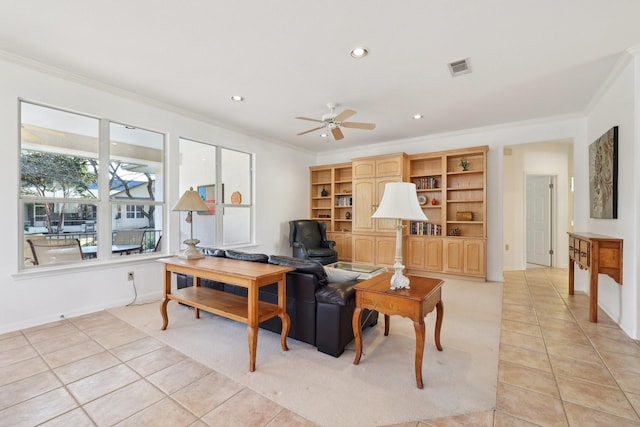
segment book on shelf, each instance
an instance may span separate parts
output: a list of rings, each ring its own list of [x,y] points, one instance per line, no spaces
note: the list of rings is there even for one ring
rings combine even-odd
[[[426,222],[414,221],[410,221],[410,235],[423,235],[442,236],[442,225],[436,224]]]

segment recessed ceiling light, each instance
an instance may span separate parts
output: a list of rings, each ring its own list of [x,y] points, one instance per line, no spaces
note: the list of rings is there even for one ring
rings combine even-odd
[[[242,96],[238,95],[233,95],[232,97],[231,95],[231,100],[236,102],[240,102],[244,100],[244,98]]]
[[[320,137],[325,138],[328,136],[326,133],[323,133],[319,135]]]
[[[362,58],[368,55],[368,49],[364,47],[357,47],[352,50],[351,50],[350,54],[352,57],[357,59]]]
[[[423,118],[423,115],[421,114],[416,114],[412,116],[413,119],[418,120]]]

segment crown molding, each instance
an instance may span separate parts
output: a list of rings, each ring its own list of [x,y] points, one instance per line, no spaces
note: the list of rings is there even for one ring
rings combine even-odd
[[[592,113],[595,107],[612,85],[620,76],[624,70],[635,58],[640,56],[640,44],[629,48],[620,54],[618,60],[587,105],[584,110],[584,115],[587,116]]]

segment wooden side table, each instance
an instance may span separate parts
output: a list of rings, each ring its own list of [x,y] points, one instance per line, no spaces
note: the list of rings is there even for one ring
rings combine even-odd
[[[167,303],[171,300],[193,307],[196,318],[199,318],[199,309],[247,324],[249,351],[249,371],[255,371],[258,333],[259,323],[278,315],[282,321],[281,346],[284,351],[288,350],[286,340],[290,326],[290,319],[286,311],[286,273],[294,268],[263,263],[243,261],[224,258],[208,257],[197,259],[184,259],[177,257],[158,259],[165,264],[165,295],[160,308],[163,324],[161,329],[165,330],[168,325]],[[247,298],[200,286],[201,279],[208,279],[233,284],[247,289]],[[171,291],[171,273],[178,273],[194,276],[194,286]],[[259,300],[259,288],[277,282],[278,290],[278,305]]]
[[[355,365],[359,364],[362,353],[361,315],[364,309],[376,310],[384,314],[385,322],[385,336],[389,335],[390,321],[390,315],[399,315],[413,320],[416,336],[415,369],[417,388],[423,389],[422,370],[422,365],[425,337],[425,328],[424,317],[436,308],[436,320],[434,337],[436,348],[441,352],[440,333],[443,317],[443,304],[441,298],[441,288],[444,282],[439,279],[414,276],[410,276],[410,289],[390,290],[390,283],[391,273],[383,273],[355,286],[356,294],[356,307],[353,315],[352,324],[355,337],[356,347]]]
[[[574,295],[574,263],[578,264],[579,268],[590,270],[589,287],[589,320],[597,323],[598,297],[598,275],[602,273],[610,276],[613,280],[622,286],[623,272],[623,239],[605,236],[592,233],[579,233],[569,233],[569,295]]]

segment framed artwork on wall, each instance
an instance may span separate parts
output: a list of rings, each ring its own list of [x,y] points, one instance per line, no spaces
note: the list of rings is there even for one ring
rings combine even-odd
[[[616,126],[610,129],[595,141],[589,145],[589,174],[590,196],[590,217],[598,219],[617,219],[618,183],[618,127]]]

